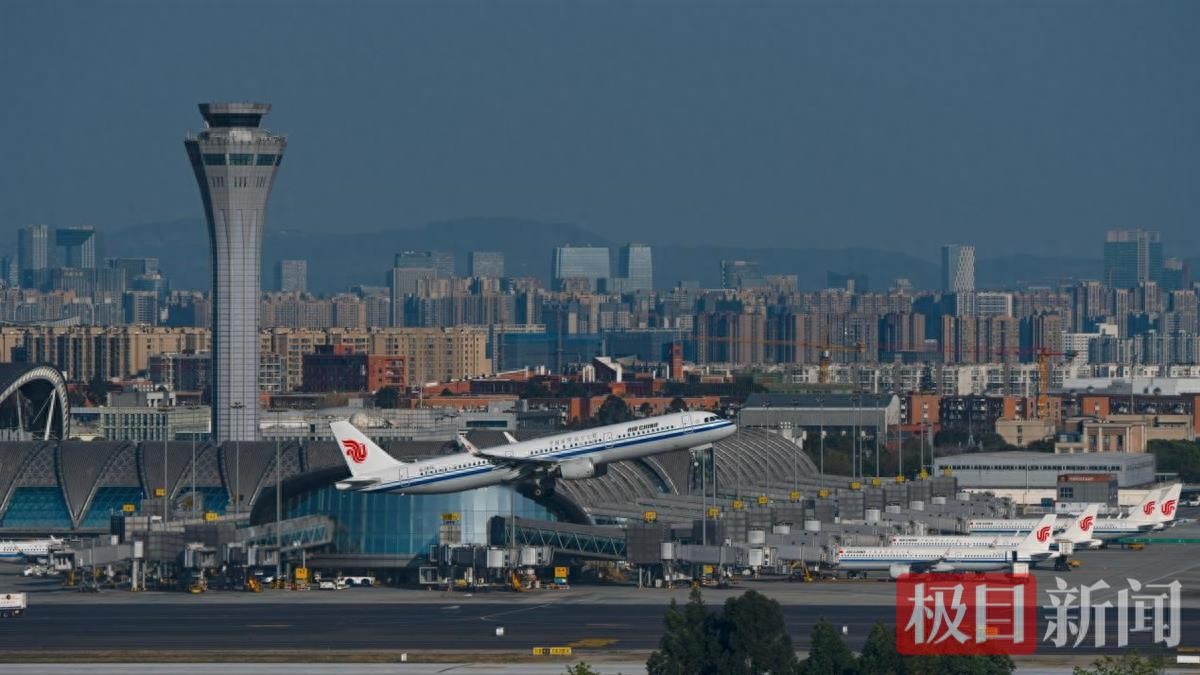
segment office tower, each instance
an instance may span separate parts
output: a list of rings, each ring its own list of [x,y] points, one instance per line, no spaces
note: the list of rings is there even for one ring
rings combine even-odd
[[[100,248],[100,235],[92,226],[75,226],[77,227],[56,228],[55,233],[55,245],[59,251],[58,263],[62,267],[88,269],[96,269],[98,261],[102,259]]]
[[[555,286],[561,288],[565,280],[574,279],[587,279],[591,290],[596,290],[601,284],[606,283],[610,276],[610,264],[609,249],[605,247],[577,246],[564,246],[555,248],[552,263],[552,269]]]
[[[388,281],[390,301],[389,318],[388,326],[404,326],[404,306],[406,297],[416,293],[420,281],[437,278],[437,272],[433,267],[398,266],[389,271]]]
[[[1148,281],[1162,282],[1163,274],[1163,252],[1160,232],[1141,229],[1108,230],[1104,245],[1104,281],[1111,288],[1134,288],[1140,283]]]
[[[275,286],[278,291],[286,293],[303,293],[307,291],[307,260],[282,260],[277,263],[275,270]]]
[[[211,245],[212,288],[213,426],[217,441],[256,439],[258,430],[259,362],[258,301],[261,290],[261,245],[268,197],[286,146],[286,138],[261,128],[262,118],[270,111],[270,105],[254,103],[203,103],[198,106],[206,124],[203,130],[186,138],[185,144],[203,202]]]
[[[757,261],[739,260],[721,260],[721,287],[730,289],[761,286],[765,284],[765,279],[760,273]]]
[[[105,262],[108,268],[123,270],[127,281],[131,281],[136,278],[145,275],[151,275],[159,272],[159,262],[158,258],[107,258]]]
[[[452,278],[455,274],[455,258],[453,252],[441,251],[418,251],[410,250],[395,254],[393,268],[427,268],[432,269],[438,278]]]
[[[474,277],[501,278],[505,277],[505,259],[503,253],[491,251],[471,251],[469,255],[469,276]]]
[[[26,279],[50,267],[50,237],[48,225],[32,225],[20,229],[18,233],[18,263],[21,285],[33,285]]]
[[[956,244],[949,244],[942,247],[942,291],[946,293],[960,293],[971,292],[975,290],[975,246]]]
[[[631,243],[621,247],[618,251],[618,276],[622,278],[621,291],[637,291],[642,290],[649,291],[653,289],[652,251],[650,246],[641,244]]]
[[[1191,288],[1191,275],[1190,266],[1185,260],[1173,257],[1164,259],[1162,277],[1162,285],[1164,290],[1171,291]]]

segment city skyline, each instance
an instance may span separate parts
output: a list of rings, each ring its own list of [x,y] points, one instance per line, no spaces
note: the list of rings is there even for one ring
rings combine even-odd
[[[1200,253],[1194,226],[1200,215],[1186,188],[1199,174],[1200,138],[1189,131],[1197,102],[1185,80],[1200,48],[1170,29],[1200,12],[1193,4],[1098,4],[1082,16],[1061,7],[956,9],[951,2],[893,11],[813,5],[758,7],[748,13],[707,6],[681,28],[664,27],[664,8],[638,7],[644,28],[613,22],[628,15],[601,6],[575,8],[529,22],[517,11],[468,10],[419,5],[357,7],[345,17],[355,43],[338,42],[345,63],[389,64],[402,99],[371,85],[372,66],[347,79],[297,51],[290,37],[254,35],[272,57],[250,72],[230,61],[237,50],[192,49],[201,34],[244,43],[241,27],[203,30],[216,16],[197,11],[195,31],[130,3],[89,18],[90,8],[74,8],[65,19],[40,4],[7,4],[4,41],[13,52],[65,70],[59,78],[34,78],[20,70],[0,68],[5,88],[31,104],[0,110],[5,127],[31,130],[15,140],[0,185],[0,234],[34,223],[94,224],[105,233],[139,223],[166,222],[189,215],[190,185],[171,162],[163,141],[188,123],[197,90],[226,98],[270,99],[285,110],[278,123],[306,139],[274,216],[278,228],[310,232],[421,228],[427,223],[479,214],[578,224],[622,240],[661,245],[683,227],[690,239],[731,246],[750,237],[838,249],[868,242],[936,261],[936,246],[963,239],[997,256],[1019,251],[1066,255],[1108,228],[1159,229],[1184,258]],[[349,98],[363,112],[395,110],[401,117],[375,133],[334,138],[320,127],[335,114],[328,105]],[[139,91],[137,105],[114,107],[88,78],[95,67],[162,85]],[[581,30],[597,22],[635,42],[611,69],[595,58],[609,38]],[[70,36],[116,18],[125,31],[108,52]],[[288,17],[289,28],[301,35],[317,30],[325,15],[318,6],[300,6]],[[553,36],[511,49],[492,38],[496,25]],[[46,164],[46,136],[84,158],[74,166]],[[677,83],[678,90],[643,95],[645,76]],[[97,160],[125,155],[122,171],[99,170]],[[313,99],[291,73],[335,95]],[[776,56],[743,44],[746,35],[759,35]],[[874,47],[866,52],[848,47],[861,32]],[[497,68],[526,68],[516,80],[498,76]],[[676,124],[679,101],[689,101],[687,124]],[[640,100],[633,119],[615,101]],[[407,35],[416,8],[421,8],[421,31]],[[66,96],[91,98],[88,116]],[[443,157],[451,144],[472,161]],[[190,78],[168,78],[163,69],[192,72]],[[145,49],[159,55],[154,61],[130,57]],[[479,37],[461,50],[458,33]],[[523,112],[544,109],[556,123]],[[498,97],[494,83],[506,81],[511,90]],[[250,19],[270,10],[250,5]],[[488,100],[486,108],[455,103]],[[1013,40],[1033,31],[1037,42]]]

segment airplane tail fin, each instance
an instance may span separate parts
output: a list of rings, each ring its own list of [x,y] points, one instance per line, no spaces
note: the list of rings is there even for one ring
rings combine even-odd
[[[1018,546],[1019,551],[1026,553],[1041,553],[1049,551],[1055,522],[1057,518],[1054,513],[1046,514]]]
[[[1161,489],[1159,490],[1150,490],[1137,505],[1130,510],[1126,517],[1129,521],[1142,524],[1157,522],[1156,518],[1158,511],[1158,507],[1161,496],[1169,489]]]
[[[353,476],[359,476],[378,473],[388,469],[398,467],[403,464],[389,455],[358,429],[348,421],[337,421],[330,424],[331,429],[339,445],[343,457]]]
[[[1182,489],[1182,483],[1175,483],[1163,492],[1157,513],[1157,522],[1165,524],[1174,520],[1176,515],[1178,504]]]
[[[1064,531],[1058,538],[1074,544],[1081,544],[1091,540],[1093,528],[1099,511],[1100,504],[1089,504],[1079,515],[1075,517]]]

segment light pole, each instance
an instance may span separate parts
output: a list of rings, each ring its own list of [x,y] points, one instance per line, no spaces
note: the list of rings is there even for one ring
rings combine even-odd
[[[235,493],[234,498],[235,510],[235,515],[240,515],[241,509],[240,470],[240,427],[242,411],[245,405],[239,401],[235,401],[230,406],[233,411],[236,411],[235,419],[237,419],[237,431],[235,437],[235,474],[234,485]]]
[[[192,518],[196,520],[198,512],[197,508],[196,481],[196,431],[194,427],[191,433],[191,492]]]
[[[163,430],[163,515],[163,523],[165,524],[169,519],[169,494],[168,461],[168,439],[169,424],[166,410],[163,412],[164,423]]]
[[[819,432],[820,436],[819,443],[820,468],[821,478],[821,487],[824,488],[825,476],[824,456],[825,458],[824,445],[825,436],[824,425],[823,397],[818,395],[817,400],[819,408]]]
[[[281,411],[276,411],[276,446],[275,450],[276,476],[276,487],[275,491],[276,501],[276,533],[275,540],[277,552],[276,555],[276,580],[280,579],[281,569],[281,522],[282,518],[281,475],[281,452],[280,423]]]

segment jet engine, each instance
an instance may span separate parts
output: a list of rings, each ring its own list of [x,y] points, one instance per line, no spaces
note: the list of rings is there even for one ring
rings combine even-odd
[[[558,469],[559,476],[567,480],[576,480],[604,476],[607,472],[607,465],[601,465],[597,466],[591,458],[579,458],[565,461],[559,464]]]

